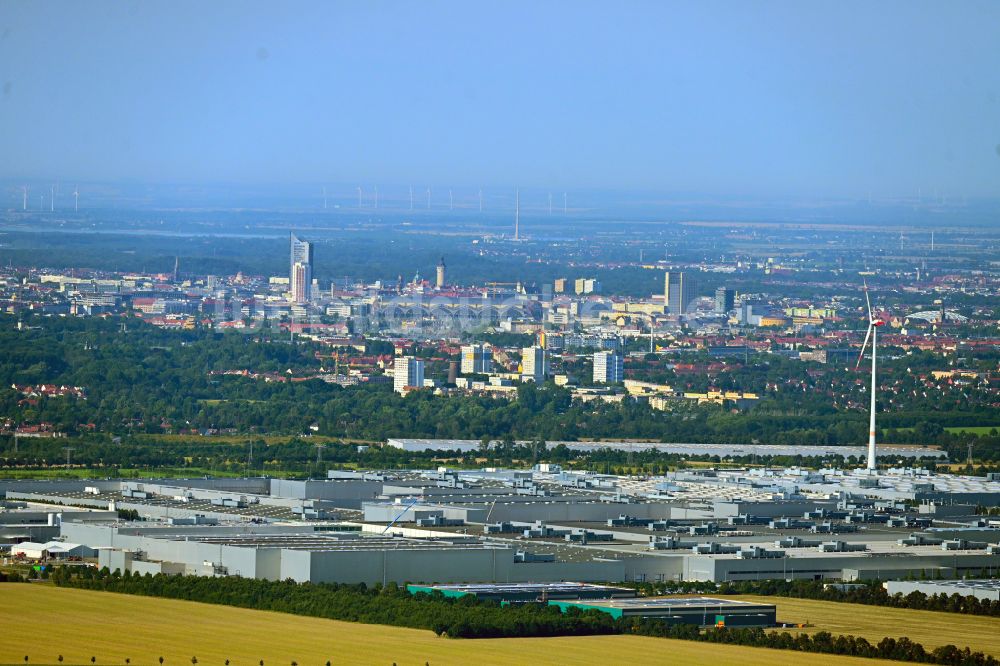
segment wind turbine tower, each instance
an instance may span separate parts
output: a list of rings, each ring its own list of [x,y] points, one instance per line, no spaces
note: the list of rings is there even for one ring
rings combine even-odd
[[[515,229],[514,240],[519,240],[519,188],[516,188],[515,193]]]
[[[877,388],[876,373],[877,329],[885,323],[880,319],[875,319],[871,306],[868,288],[865,283],[864,290],[869,323],[865,338],[856,367],[860,367],[869,339],[871,340],[872,355],[871,374],[870,417],[869,437],[867,459],[867,470],[873,473],[876,469],[876,395]]]
[[[426,205],[428,210],[430,210],[431,206],[431,189],[429,186],[426,191]]]
[[[324,210],[326,210],[328,206],[327,189],[324,185],[323,190],[323,206]]]
[[[78,204],[79,196],[78,185],[76,185],[74,191],[74,208],[75,212],[78,212]]]
[[[50,212],[54,212],[55,189],[55,185],[51,185],[50,207]]]
[[[28,190],[27,186],[23,186],[22,188],[23,196],[23,210],[26,211],[27,209],[28,194]]]
[[[360,209],[363,205],[363,191],[361,186],[357,186],[358,198],[358,206]]]
[[[411,184],[409,187],[409,210],[412,211],[414,207],[413,190],[413,188]]]

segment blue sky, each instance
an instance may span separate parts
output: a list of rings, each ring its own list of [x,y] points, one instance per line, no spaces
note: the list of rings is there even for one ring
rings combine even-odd
[[[460,187],[521,185],[557,189],[601,188],[720,195],[803,196],[905,196],[936,191],[953,196],[996,196],[1000,191],[1000,2],[405,2],[61,2],[0,0],[0,179],[135,180],[148,182],[313,183],[404,183]]]

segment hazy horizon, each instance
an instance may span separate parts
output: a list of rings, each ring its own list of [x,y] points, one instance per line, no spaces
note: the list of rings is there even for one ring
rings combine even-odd
[[[6,182],[5,206],[17,205],[21,183],[118,183],[139,189],[148,186],[312,192],[328,184],[331,198],[352,199],[354,184],[405,198],[399,189],[412,182],[418,201],[430,184],[439,207],[447,204],[447,185],[467,198],[479,188],[552,192],[560,207],[562,192],[630,192],[684,199],[941,201],[1000,196],[1000,39],[1000,3],[850,2],[824,6],[775,1],[744,6],[721,3],[513,3],[494,7],[461,3],[119,3],[8,3],[0,20],[0,181]]]

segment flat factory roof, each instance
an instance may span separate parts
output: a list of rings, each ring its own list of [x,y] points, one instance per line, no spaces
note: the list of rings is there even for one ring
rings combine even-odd
[[[470,594],[486,594],[490,595],[541,592],[556,593],[603,592],[616,596],[622,595],[635,596],[635,589],[586,583],[570,582],[557,582],[555,583],[523,583],[501,584],[449,584],[443,585],[409,586],[415,588],[459,592]]]

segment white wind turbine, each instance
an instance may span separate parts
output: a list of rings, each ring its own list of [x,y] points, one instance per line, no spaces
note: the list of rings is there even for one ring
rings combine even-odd
[[[877,329],[885,323],[880,319],[875,319],[871,306],[867,285],[865,282],[864,289],[869,324],[856,367],[860,367],[869,339],[871,340],[872,356],[871,375],[870,418],[869,437],[867,459],[867,469],[873,472],[876,468],[876,426],[875,422],[876,416],[876,392],[877,388],[876,377],[876,369]]]

